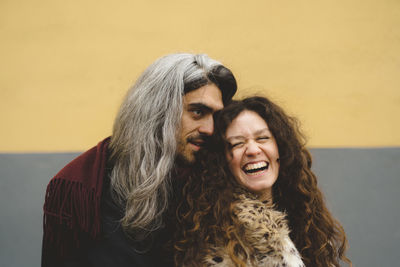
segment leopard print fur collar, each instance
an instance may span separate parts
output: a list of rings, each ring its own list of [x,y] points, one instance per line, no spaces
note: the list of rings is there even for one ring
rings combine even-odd
[[[239,192],[234,195],[236,199],[234,209],[234,213],[244,227],[245,235],[243,242],[247,248],[253,248],[253,257],[252,261],[248,260],[246,266],[279,267],[300,267],[305,266],[302,261],[301,257],[290,238],[285,214],[274,209],[273,204],[265,202],[261,202],[257,197],[248,193]],[[231,267],[235,266],[227,252],[227,248],[222,246],[211,246],[207,249],[209,253],[203,257],[204,266],[221,267]]]

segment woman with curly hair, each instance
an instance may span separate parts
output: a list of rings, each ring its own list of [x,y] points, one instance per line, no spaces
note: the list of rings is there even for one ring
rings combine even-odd
[[[175,266],[331,266],[340,266],[340,261],[346,261],[351,267],[351,262],[345,255],[347,240],[342,226],[331,214],[325,205],[323,196],[317,185],[317,178],[311,170],[311,155],[305,147],[304,139],[294,118],[287,116],[281,108],[266,98],[262,97],[252,97],[239,101],[234,101],[215,116],[215,133],[208,147],[198,155],[198,164],[183,188],[183,201],[177,208],[178,224],[175,243]]]

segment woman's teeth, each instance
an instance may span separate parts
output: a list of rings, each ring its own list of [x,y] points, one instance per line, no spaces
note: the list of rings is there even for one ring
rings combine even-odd
[[[260,162],[256,163],[253,163],[245,165],[243,169],[246,173],[253,173],[264,170],[268,168],[269,164],[268,162]]]

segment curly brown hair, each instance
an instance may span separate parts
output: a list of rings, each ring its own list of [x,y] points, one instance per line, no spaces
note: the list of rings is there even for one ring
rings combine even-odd
[[[326,207],[323,195],[317,184],[317,178],[311,170],[312,161],[311,156],[305,145],[305,139],[299,130],[299,124],[296,119],[287,115],[280,107],[264,97],[252,97],[237,101],[233,101],[221,111],[215,115],[215,133],[209,142],[209,146],[197,155],[198,159],[196,164],[183,189],[183,202],[177,207],[178,229],[175,238],[175,262],[177,266],[202,266],[201,261],[210,248],[207,244],[223,245],[227,247],[232,261],[238,266],[246,266],[245,262],[252,259],[251,248],[245,249],[243,228],[233,214],[233,194],[240,186],[229,170],[225,152],[229,148],[224,136],[228,127],[237,116],[245,110],[254,111],[267,122],[269,128],[277,143],[280,157],[280,165],[278,178],[272,188],[272,192],[274,204],[277,209],[286,213],[291,232],[290,236],[299,251],[306,266],[340,266],[340,261],[347,262],[351,267],[351,261],[344,255],[347,248],[347,240],[343,228]]]

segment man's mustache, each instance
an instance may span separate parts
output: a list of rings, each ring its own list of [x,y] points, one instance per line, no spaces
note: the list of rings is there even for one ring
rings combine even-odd
[[[209,141],[210,137],[210,136],[202,134],[196,134],[198,135],[191,136],[187,138],[187,142],[193,143],[202,146],[204,145]]]

